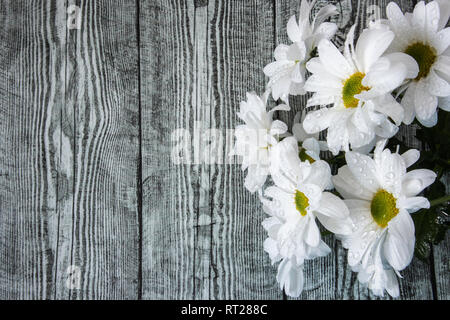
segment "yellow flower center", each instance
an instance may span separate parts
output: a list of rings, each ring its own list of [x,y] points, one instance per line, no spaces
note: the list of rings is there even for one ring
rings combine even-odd
[[[307,214],[307,210],[306,210],[309,206],[309,201],[307,197],[301,192],[297,190],[296,191],[295,196],[295,200],[296,208],[300,213],[303,217],[304,216]]]
[[[393,218],[399,213],[399,209],[396,206],[396,200],[392,194],[383,189],[380,189],[373,198],[371,202],[371,214],[374,220],[379,226],[383,228],[387,226],[389,221]]]
[[[405,53],[409,55],[415,59],[419,67],[419,71],[418,76],[413,80],[417,81],[424,77],[428,76],[429,73],[432,66],[436,60],[437,56],[436,50],[432,47],[424,44],[420,42],[418,42],[411,45],[406,48]]]
[[[315,162],[315,160],[310,156],[306,153],[306,149],[302,147],[299,147],[299,156],[300,160],[304,162],[305,161],[309,161],[311,164]]]
[[[344,104],[346,108],[356,108],[360,100],[354,97],[354,96],[363,92],[371,89],[362,85],[362,81],[366,74],[358,72],[348,78],[344,83],[342,92],[343,100]]]

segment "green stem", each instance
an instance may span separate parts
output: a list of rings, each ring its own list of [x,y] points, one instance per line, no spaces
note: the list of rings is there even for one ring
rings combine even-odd
[[[430,207],[436,206],[443,203],[450,201],[450,194],[445,196],[432,200],[431,202],[430,200]]]

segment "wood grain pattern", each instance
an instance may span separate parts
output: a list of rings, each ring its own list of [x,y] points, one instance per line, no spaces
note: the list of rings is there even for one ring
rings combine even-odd
[[[63,280],[58,278],[56,297],[67,299],[138,299],[139,242],[138,195],[139,139],[138,56],[135,1],[126,0],[122,1],[81,1],[74,3],[80,8],[81,20],[81,30],[68,30],[66,89],[65,122],[72,132],[67,132],[67,148],[61,152],[69,157],[73,167],[71,196],[61,200],[63,209],[61,213],[58,261],[60,275],[64,276],[68,266],[72,265],[80,268],[81,280],[79,289],[68,289]]]
[[[436,287],[436,299],[441,300],[450,300],[450,282],[449,278],[450,268],[449,258],[450,246],[450,236],[447,231],[446,239],[438,245],[433,247],[433,263],[435,275]]]
[[[281,297],[273,277],[273,269],[262,251],[254,249],[262,248],[263,232],[260,222],[264,218],[256,197],[247,194],[241,184],[242,175],[238,166],[205,164],[202,159],[217,155],[210,146],[193,141],[191,152],[194,165],[173,165],[169,155],[174,145],[170,135],[177,128],[185,128],[194,141],[199,134],[201,139],[208,138],[203,130],[219,128],[221,134],[226,135],[225,129],[236,127],[235,114],[240,100],[245,99],[245,91],[264,89],[264,78],[261,69],[273,51],[271,7],[267,2],[202,2],[174,3],[158,1],[143,7],[141,21],[142,51],[143,114],[143,121],[152,126],[143,130],[144,218],[144,240],[143,273],[144,297],[151,298],[171,297],[204,299]],[[229,150],[224,142],[219,153],[223,163]],[[163,276],[156,266],[166,264]],[[159,138],[156,144],[152,137],[157,133]],[[155,112],[154,104],[162,107]],[[166,48],[162,54],[158,48]],[[151,29],[156,24],[161,28]],[[168,38],[168,31],[174,36]],[[155,237],[154,232],[161,236]]]
[[[192,5],[188,8],[184,1],[149,1],[140,4],[141,60],[142,134],[143,213],[142,292],[143,299],[194,299],[195,220],[198,207],[198,193],[199,189],[198,168],[183,164],[175,165],[171,160],[171,133],[176,128],[189,128],[193,122],[192,110],[193,38],[191,25],[193,22]]]
[[[4,0],[0,5],[0,299],[287,299],[276,283],[276,266],[272,266],[262,246],[266,235],[260,223],[266,217],[258,199],[243,188],[244,175],[236,159],[227,157],[233,141],[232,129],[240,123],[235,114],[247,91],[263,92],[267,81],[261,69],[272,60],[276,44],[289,43],[286,33],[287,20],[299,11],[300,0],[108,0],[22,1]],[[327,257],[307,262],[305,268],[305,289],[300,299],[378,299],[359,283],[347,263],[346,250],[330,235],[324,239],[333,250]],[[449,299],[449,235],[446,240],[434,248],[428,264],[415,259],[402,273],[399,299]],[[335,43],[342,47],[347,31],[355,22],[362,31],[371,15],[378,13],[383,17],[388,0],[317,0],[314,12],[330,2],[337,6],[340,15],[330,19],[339,25]],[[292,97],[290,112],[278,112],[276,116],[291,125],[295,114],[306,106],[306,97]],[[73,6],[80,8],[81,24],[79,29],[67,28],[67,10]],[[412,146],[418,146],[412,126],[401,128],[399,136]],[[70,266],[80,270],[80,288],[68,288]],[[417,0],[397,0],[402,9],[411,11]]]
[[[213,282],[213,299],[281,299],[282,295],[275,280],[276,268],[271,266],[268,256],[262,249],[266,236],[261,224],[265,216],[256,195],[248,193],[243,186],[244,175],[239,165],[228,165],[218,164],[211,167],[211,193],[212,236]],[[215,2],[211,9],[212,20],[211,27],[211,54],[210,65],[212,81],[212,128],[235,128],[239,123],[236,113],[239,109],[239,102],[246,99],[245,92],[252,91],[262,94],[265,88],[265,79],[262,69],[271,58],[274,47],[273,5],[271,1],[233,1]],[[225,149],[223,154],[228,154],[229,150]]]
[[[57,163],[55,156],[59,149],[58,144],[54,142],[55,124],[59,122],[60,109],[64,102],[64,68],[65,60],[64,49],[64,3],[45,1],[1,1],[0,6],[0,143],[0,299],[45,299],[52,298],[54,293],[54,277],[56,272],[57,240]]]

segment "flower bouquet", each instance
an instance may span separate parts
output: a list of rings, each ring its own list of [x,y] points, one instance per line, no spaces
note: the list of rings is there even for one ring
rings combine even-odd
[[[249,191],[257,193],[268,216],[261,224],[269,235],[263,245],[273,264],[278,263],[277,281],[287,295],[298,298],[304,287],[304,261],[327,255],[332,251],[323,240],[320,228],[334,234],[348,251],[348,263],[361,281],[376,295],[383,295],[386,290],[393,298],[399,296],[399,273],[409,265],[415,252],[419,258],[425,258],[431,242],[437,243],[444,236],[448,226],[446,211],[450,200],[442,181],[449,169],[450,137],[449,117],[447,113],[450,109],[450,28],[446,27],[450,14],[450,1],[438,0],[429,3],[419,2],[411,13],[403,13],[395,3],[389,3],[386,9],[387,19],[374,20],[357,36],[353,25],[348,32],[343,48],[336,47],[332,40],[337,30],[336,24],[326,21],[338,13],[333,5],[326,5],[310,20],[313,4],[302,0],[298,19],[294,16],[287,22],[287,32],[291,45],[279,44],[274,51],[274,60],[262,70],[269,79],[266,92],[261,96],[248,92],[246,101],[241,102],[238,117],[244,122],[236,128],[233,154],[242,156],[242,170],[248,170],[244,184]],[[303,111],[296,116],[290,133],[287,123],[275,119],[273,114],[290,110],[289,96],[307,94],[309,98]],[[423,147],[421,151],[409,147],[398,136],[399,126],[413,124],[417,127],[416,136]],[[279,104],[269,110],[267,105],[270,97]]]

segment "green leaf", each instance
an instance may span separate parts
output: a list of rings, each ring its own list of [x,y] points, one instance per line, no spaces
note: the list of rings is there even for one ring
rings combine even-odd
[[[415,255],[423,261],[428,261],[430,254],[431,247],[433,244],[437,244],[444,239],[446,231],[449,227],[449,222],[448,211],[450,207],[450,202],[448,201],[435,206],[434,206],[429,209],[423,209],[413,214],[413,219],[415,226],[416,243],[415,250]],[[437,181],[427,190],[425,196],[429,199],[436,199],[445,196],[445,186],[441,181]]]

